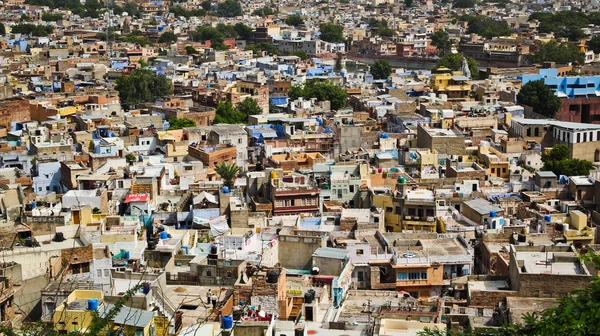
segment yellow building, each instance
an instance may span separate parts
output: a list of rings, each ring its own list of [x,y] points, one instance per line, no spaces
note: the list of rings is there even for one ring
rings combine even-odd
[[[116,306],[104,302],[104,292],[96,290],[75,290],[61,303],[57,307],[53,314],[53,321],[55,330],[60,333],[68,333],[74,331],[81,331],[89,329],[92,325],[94,320],[92,312],[97,311],[100,317],[104,316]],[[127,307],[123,307],[113,319],[108,327],[112,329],[120,329],[124,335],[156,336],[153,312]]]
[[[440,68],[438,73],[432,74],[432,84],[433,90],[437,95],[444,94],[447,96],[448,101],[464,101],[469,100],[469,97],[471,89],[471,84],[467,82],[470,80],[461,73],[463,72],[450,72],[450,70],[445,68]]]
[[[389,191],[384,193],[375,193],[372,200],[373,204],[377,207],[385,210],[385,221],[386,231],[397,232],[401,232],[402,230],[401,215],[396,213],[395,209],[400,204],[394,204],[394,200],[392,195]]]

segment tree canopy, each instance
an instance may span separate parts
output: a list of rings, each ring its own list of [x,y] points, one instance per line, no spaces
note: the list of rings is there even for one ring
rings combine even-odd
[[[121,104],[130,107],[146,102],[155,100],[158,98],[170,95],[172,92],[171,80],[164,75],[158,75],[153,71],[146,69],[136,69],[128,75],[118,77],[115,82],[116,84],[116,89],[119,93]]]
[[[169,31],[162,33],[158,40],[159,43],[172,43],[177,41],[177,35],[172,32]]]
[[[291,100],[295,100],[301,97],[309,99],[310,98],[315,98],[319,101],[330,101],[332,110],[337,110],[346,106],[347,100],[347,94],[344,88],[329,81],[318,81],[312,80],[302,84],[296,84],[291,87],[288,92],[288,96]]]
[[[390,61],[388,61],[384,59],[379,59],[381,60],[376,60],[372,66],[371,65],[370,71],[374,78],[375,79],[387,79],[390,75],[392,72],[392,68],[389,62]]]
[[[187,127],[193,127],[197,126],[195,121],[188,118],[183,118],[171,117],[173,118],[169,119],[169,124],[170,126],[168,130],[176,130],[181,129]]]
[[[222,123],[227,124],[239,124],[247,122],[247,116],[238,110],[234,108],[231,102],[220,103],[217,107],[214,122],[216,124]]]
[[[243,14],[241,5],[240,4],[237,0],[226,0],[226,1],[219,3],[217,7],[217,14],[221,17],[233,17],[240,16]]]
[[[567,11],[557,11],[553,13],[545,12],[538,12],[532,13],[529,17],[529,21],[537,20],[539,23],[538,31],[541,33],[548,33],[553,32],[558,37],[565,37],[570,39],[568,40],[578,40],[585,37],[581,29],[589,24],[600,25],[600,13],[596,12],[585,12],[573,10]]]
[[[173,6],[169,7],[169,12],[174,14],[175,16],[180,17],[190,18],[191,17],[201,17],[206,15],[206,10],[201,8],[201,9],[188,10],[183,8],[179,6]]]
[[[237,38],[243,40],[249,41],[253,39],[253,31],[252,27],[248,26],[241,22],[237,22],[234,26],[234,28],[237,33]]]
[[[320,36],[321,40],[332,43],[340,43],[345,41],[344,34],[344,30],[343,26],[338,25],[330,23],[321,23],[319,29],[321,34]]]
[[[547,153],[542,153],[542,161],[544,164],[542,170],[551,171],[558,176],[562,175],[571,176],[585,176],[589,175],[589,171],[593,169],[594,167],[592,162],[575,158],[569,160],[570,150],[565,144],[557,144]]]
[[[512,32],[512,30],[505,21],[497,21],[492,18],[484,16],[472,16],[467,20],[468,26],[467,33],[475,33],[483,37],[490,39],[494,37],[510,35]]]
[[[280,52],[276,47],[269,43],[263,42],[255,44],[246,46],[245,50],[251,50],[256,54],[262,51],[264,51],[270,54],[274,55],[278,55],[281,53]]]
[[[47,36],[53,33],[55,27],[48,25],[38,25],[26,23],[19,23],[12,27],[11,33],[18,33],[27,35],[31,34],[32,36],[43,37]]]
[[[211,47],[217,50],[225,50],[229,48],[224,44],[224,37],[221,31],[216,28],[206,25],[208,26],[201,26],[196,28],[196,30],[191,32],[191,37],[193,41],[199,41],[204,42],[210,39],[211,43]]]
[[[554,40],[541,44],[537,52],[532,55],[532,60],[534,63],[551,62],[555,62],[561,64],[565,64],[571,62],[577,62],[580,64],[584,64],[585,56],[576,45],[569,43],[559,43]]]
[[[258,15],[256,16],[264,17],[272,15],[276,13],[276,11],[269,7],[262,7],[264,8],[256,9],[253,13],[253,15]]]
[[[475,6],[473,5],[477,4],[477,2],[476,0],[456,0],[455,2],[454,0],[453,7],[456,8],[471,8]]]
[[[287,24],[296,27],[301,25],[305,23],[304,22],[303,18],[299,15],[290,15],[286,18],[285,23]]]
[[[126,2],[122,7],[118,5],[115,5],[113,9],[113,13],[117,15],[122,15],[120,14],[126,13],[130,16],[135,17],[139,17],[140,10],[136,3],[132,2]]]
[[[214,123],[238,124],[247,123],[249,115],[256,115],[262,113],[262,109],[256,100],[252,98],[248,97],[241,102],[234,108],[230,102],[220,103],[217,108]]]
[[[435,72],[439,68],[444,67],[449,69],[453,71],[460,71],[462,65],[462,61],[463,55],[461,54],[446,54],[437,61],[436,66],[433,70]],[[466,57],[469,68],[473,79],[477,79],[478,75],[478,71],[479,63],[471,57]]]
[[[388,37],[394,35],[394,31],[390,28],[389,29],[388,24],[386,20],[382,19],[383,20],[379,20],[372,18],[369,21],[369,26],[376,30],[377,34],[380,36]]]
[[[443,56],[450,49],[452,45],[452,41],[451,41],[447,32],[443,30],[438,30],[431,35],[431,44],[437,48],[441,53]]]
[[[61,13],[55,13],[45,12],[47,13],[42,14],[42,20],[48,22],[55,22],[63,19],[63,14]]]
[[[595,35],[594,37],[590,39],[587,43],[588,47],[589,48],[596,54],[600,53],[600,35]]]
[[[199,5],[206,11],[210,11],[212,8],[212,4],[211,0],[205,0]]]
[[[548,117],[553,118],[560,108],[561,106],[561,101],[547,85],[545,85],[543,80],[538,80],[529,82],[522,86],[517,96],[518,103],[530,106],[534,112]]]

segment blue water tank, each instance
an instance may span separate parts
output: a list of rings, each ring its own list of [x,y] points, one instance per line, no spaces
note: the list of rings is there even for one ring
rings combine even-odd
[[[125,251],[124,255],[124,259],[129,260],[130,258],[130,253],[129,251]]]
[[[549,222],[553,221],[552,220],[551,216],[549,215],[545,215],[544,217],[544,221]]]
[[[160,232],[160,239],[163,240],[168,238],[168,233],[164,231],[162,232]]]
[[[381,136],[382,139],[388,139],[389,137],[390,136],[386,133],[383,133]]]
[[[182,246],[182,249],[186,250],[185,251],[186,256],[188,254],[189,254],[188,246]]]
[[[36,208],[36,202],[34,201],[31,202],[31,207],[32,209]]]
[[[98,300],[96,299],[90,299],[87,301],[88,305],[88,310],[94,310],[94,311],[98,309],[99,305]]]
[[[230,314],[229,316],[223,316],[222,319],[222,329],[226,329],[225,330],[233,328],[233,318]]]
[[[150,283],[146,282],[142,288],[142,292],[145,294],[148,294],[150,291]]]
[[[230,192],[230,191],[229,187],[225,186],[222,188],[223,195],[224,194],[229,194]]]
[[[493,218],[497,217],[497,215],[495,211],[490,211],[490,217]]]

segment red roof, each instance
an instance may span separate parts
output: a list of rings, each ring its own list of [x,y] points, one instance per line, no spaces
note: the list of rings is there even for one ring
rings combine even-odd
[[[126,196],[125,203],[138,202],[147,202],[149,198],[149,194],[129,194]]]

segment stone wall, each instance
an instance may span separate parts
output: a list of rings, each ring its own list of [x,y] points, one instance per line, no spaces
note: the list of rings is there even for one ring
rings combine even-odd
[[[469,296],[469,306],[482,307],[493,307],[499,302],[505,301],[506,297],[513,296],[519,296],[518,292],[514,291],[506,290],[500,290],[496,291],[470,291]]]

